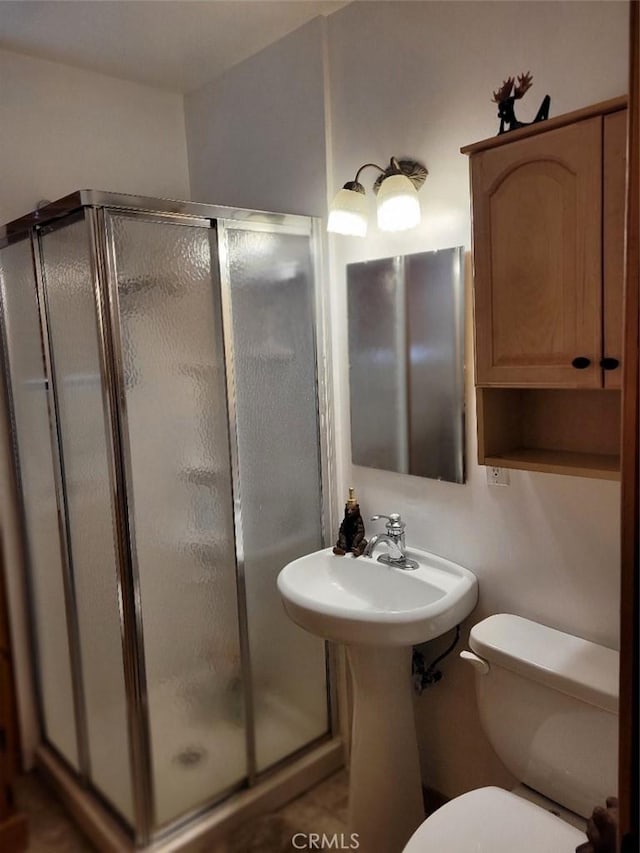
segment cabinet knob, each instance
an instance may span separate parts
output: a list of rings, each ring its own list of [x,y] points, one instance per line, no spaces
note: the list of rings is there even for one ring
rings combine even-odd
[[[583,356],[574,358],[572,362],[572,366],[577,369],[584,369],[590,366],[591,362],[589,358]]]
[[[611,357],[603,357],[600,362],[600,366],[605,370],[612,370],[617,369],[620,363],[618,359]]]

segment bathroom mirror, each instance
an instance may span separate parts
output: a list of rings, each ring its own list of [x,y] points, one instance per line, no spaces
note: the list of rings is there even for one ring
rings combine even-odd
[[[464,297],[464,248],[454,248],[349,264],[347,272],[352,458],[356,465],[460,483],[464,483]]]

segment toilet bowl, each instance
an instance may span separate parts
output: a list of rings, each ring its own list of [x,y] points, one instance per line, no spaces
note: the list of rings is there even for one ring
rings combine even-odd
[[[586,840],[584,825],[594,806],[602,803],[617,791],[618,652],[511,614],[499,614],[479,622],[470,633],[471,652],[462,654],[475,668],[476,694],[482,725],[496,753],[521,784],[512,792],[492,786],[467,792],[442,806],[419,827],[404,848],[404,853],[495,853],[571,853]]]

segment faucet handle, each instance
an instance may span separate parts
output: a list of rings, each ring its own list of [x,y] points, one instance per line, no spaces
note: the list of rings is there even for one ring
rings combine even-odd
[[[370,521],[375,521],[383,518],[387,519],[386,529],[389,531],[397,534],[402,533],[406,526],[399,513],[391,513],[390,515],[378,514],[371,517]]]

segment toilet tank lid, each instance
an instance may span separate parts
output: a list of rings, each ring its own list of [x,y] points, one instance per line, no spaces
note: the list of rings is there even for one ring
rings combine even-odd
[[[496,614],[473,626],[470,635],[470,645],[474,652],[488,661],[578,699],[614,713],[618,712],[618,690],[619,652],[512,614]]]

